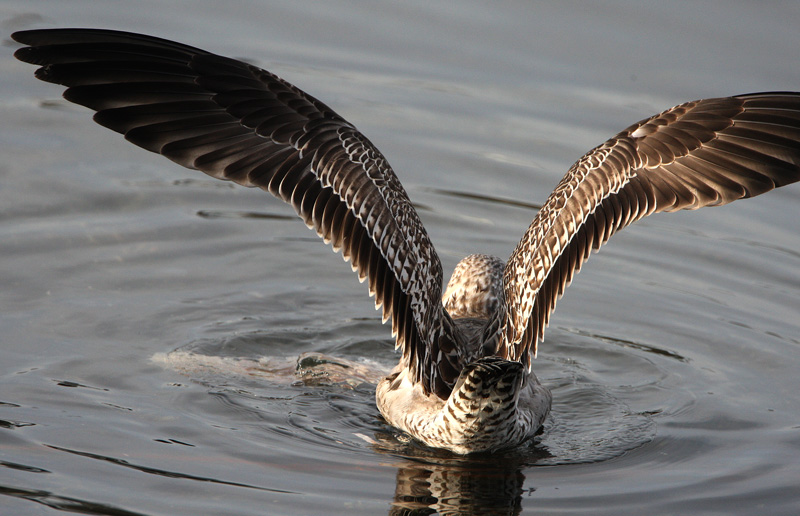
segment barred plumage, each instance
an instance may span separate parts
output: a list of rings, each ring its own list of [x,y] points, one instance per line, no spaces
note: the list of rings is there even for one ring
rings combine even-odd
[[[636,124],[586,154],[572,166],[545,203],[508,260],[473,254],[460,263],[442,297],[442,265],[409,198],[387,161],[363,134],[323,103],[276,76],[257,67],[182,44],[139,34],[90,29],[56,29],[18,32],[11,37],[27,46],[14,53],[20,60],[41,66],[35,75],[42,80],[66,86],[65,99],[97,110],[94,119],[137,145],[214,177],[265,190],[291,205],[308,226],[349,261],[391,324],[402,359],[391,375],[379,382],[375,400],[387,421],[428,444],[464,454],[518,445],[536,433],[550,410],[551,397],[529,368],[556,302],[588,257],[617,231],[651,213],[721,205],[800,180],[800,94],[789,92],[760,93],[684,103]]]

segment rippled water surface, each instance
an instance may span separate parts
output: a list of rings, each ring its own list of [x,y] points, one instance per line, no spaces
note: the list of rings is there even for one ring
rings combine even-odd
[[[374,404],[374,385],[303,384],[279,371],[256,374],[245,366],[266,356],[279,369],[308,351],[389,368],[397,358],[388,332],[349,268],[271,196],[208,179],[130,145],[91,122],[88,111],[61,101],[59,88],[33,80],[33,67],[12,60],[11,31],[46,26],[108,27],[155,34],[256,63],[290,80],[337,109],[382,148],[414,200],[448,272],[463,255],[476,251],[507,256],[549,192],[576,157],[638,119],[693,98],[769,90],[800,90],[800,9],[796,3],[727,3],[605,2],[602,8],[571,1],[545,6],[461,2],[457,8],[417,1],[378,6],[371,2],[9,1],[0,4],[4,50],[0,65],[0,479],[0,512],[4,514],[419,514],[798,514],[800,508],[800,185],[722,208],[652,217],[624,231],[590,261],[560,302],[533,369],[554,394],[553,412],[539,438],[527,447],[491,456],[462,458],[411,443],[382,422]],[[175,351],[202,354],[210,362],[185,368],[162,359]]]

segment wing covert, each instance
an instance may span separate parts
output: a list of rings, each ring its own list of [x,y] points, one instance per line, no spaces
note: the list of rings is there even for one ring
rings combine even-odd
[[[16,32],[12,37],[27,46],[14,53],[19,60],[42,66],[35,72],[38,79],[66,86],[65,99],[98,111],[93,118],[100,124],[124,135],[132,143],[213,177],[264,189],[291,205],[308,226],[350,262],[361,281],[368,280],[369,291],[383,311],[383,320],[391,318],[393,333],[413,376],[428,391],[446,394],[457,376],[458,353],[454,340],[452,323],[439,302],[442,286],[441,263],[408,196],[384,157],[363,134],[323,103],[276,76],[252,65],[163,39],[131,33],[89,29],[58,29]]]
[[[631,126],[603,144],[590,151],[574,164],[543,205],[509,259],[504,272],[505,305],[498,313],[493,327],[498,339],[498,354],[530,364],[530,353],[535,354],[557,300],[592,252],[597,250],[618,230],[652,213],[723,205],[742,198],[751,197],[800,180],[800,93],[774,92],[695,101],[679,105]]]

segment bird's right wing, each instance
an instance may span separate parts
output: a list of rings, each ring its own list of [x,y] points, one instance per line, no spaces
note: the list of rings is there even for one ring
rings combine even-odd
[[[486,333],[497,341],[500,356],[530,364],[530,355],[535,353],[556,302],[592,251],[598,249],[618,230],[652,213],[723,205],[741,198],[751,197],[800,180],[800,93],[774,92],[695,101],[682,104],[635,124],[589,152],[576,162],[557,186],[535,218],[508,261],[504,271],[505,301]]]

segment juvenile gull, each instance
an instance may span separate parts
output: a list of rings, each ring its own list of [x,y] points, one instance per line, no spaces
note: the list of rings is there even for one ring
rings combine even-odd
[[[484,255],[470,255],[459,263],[443,295],[441,262],[410,200],[385,158],[362,133],[323,103],[276,76],[253,65],[166,40],[138,34],[92,29],[56,29],[17,32],[11,37],[27,46],[14,53],[19,60],[42,66],[35,72],[38,79],[67,86],[64,98],[97,111],[94,121],[122,134],[132,143],[214,177],[265,190],[291,205],[308,226],[349,261],[391,324],[396,346],[403,352],[398,365],[376,388],[377,406],[388,422],[426,444],[464,454],[517,446],[537,433],[549,411],[552,397],[531,371],[531,362],[557,300],[588,257],[618,230],[652,213],[722,205],[800,180],[800,92],[768,92],[686,102],[633,125],[578,159],[552,192],[507,261]]]

